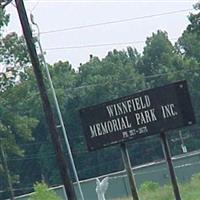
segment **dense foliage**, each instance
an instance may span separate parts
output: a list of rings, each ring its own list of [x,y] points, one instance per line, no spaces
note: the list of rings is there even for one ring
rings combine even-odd
[[[188,82],[197,119],[197,124],[191,128],[182,129],[182,136],[189,152],[200,148],[200,136],[196,133],[199,131],[200,101],[200,63],[199,14],[191,14],[189,17],[190,23],[175,45],[171,43],[165,31],[159,30],[147,38],[143,53],[139,53],[133,47],[129,47],[125,50],[113,50],[109,52],[105,58],[101,59],[95,56],[90,55],[90,60],[86,63],[80,65],[78,71],[75,71],[67,61],[61,61],[49,66],[52,78],[63,116],[74,158],[80,179],[85,179],[124,169],[122,162],[119,146],[115,146],[97,151],[88,153],[79,117],[79,109],[88,106],[96,104],[126,95],[132,94],[140,90],[159,86],[179,80],[186,79]],[[55,158],[55,153],[49,135],[43,112],[39,95],[23,37],[19,37],[16,33],[11,33],[4,37],[0,34],[0,65],[6,66],[12,72],[12,76],[7,76],[7,72],[1,74],[0,79],[1,84],[0,91],[0,138],[3,138],[3,145],[7,154],[7,160],[13,179],[13,184],[15,189],[15,194],[25,193],[33,190],[33,184],[37,181],[43,180],[50,185],[56,185],[61,183]],[[155,136],[149,138],[130,142],[128,147],[131,157],[131,161],[134,166],[157,160],[163,158],[159,137]],[[182,140],[175,130],[168,137],[171,147],[173,155],[182,153],[181,144]],[[7,197],[7,188],[4,176],[4,170],[0,163],[0,190],[5,191],[0,194],[1,199]],[[8,21],[8,17],[0,10],[0,31]],[[56,112],[49,86],[45,76],[46,85],[53,107]],[[64,140],[62,136],[62,143],[68,157]],[[197,4],[195,9],[199,10],[199,4]],[[19,179],[14,179],[18,174]],[[55,114],[57,122],[59,118]],[[60,128],[58,132],[62,135]]]

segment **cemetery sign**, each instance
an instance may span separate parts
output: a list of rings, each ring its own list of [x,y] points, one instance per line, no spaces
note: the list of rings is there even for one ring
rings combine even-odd
[[[86,138],[88,149],[93,150],[115,144],[138,138],[145,137],[169,130],[191,125],[195,123],[195,119],[186,81],[179,81],[174,83],[160,87],[139,92],[134,94],[97,105],[81,109],[80,112],[80,116],[82,121],[83,129]]]

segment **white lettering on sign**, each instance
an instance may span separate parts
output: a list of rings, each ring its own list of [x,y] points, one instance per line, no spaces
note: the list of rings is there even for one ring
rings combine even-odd
[[[163,117],[164,119],[178,115],[179,114],[175,111],[175,107],[174,104],[166,104],[168,105],[161,106]]]
[[[123,117],[122,117],[115,119],[103,122],[97,123],[93,125],[90,125],[89,127],[91,135],[91,138],[98,136],[104,135],[110,133],[118,131],[121,131],[126,129],[131,128],[131,123],[129,121],[127,116]]]
[[[118,116],[124,114],[129,113],[133,111],[136,111],[150,107],[150,99],[148,95],[144,95],[143,97],[139,97],[122,102],[115,104],[106,106],[107,111],[110,117]]]
[[[110,105],[107,105],[106,108],[108,114],[111,119],[106,121],[96,123],[96,124],[89,125],[90,135],[91,139],[92,138],[100,136],[111,133],[121,132],[123,136],[123,138],[132,137],[136,135],[144,134],[148,133],[148,129],[145,125],[159,120],[160,117],[167,120],[167,119],[175,116],[178,115],[178,114],[175,108],[175,105],[171,103],[172,104],[161,105],[159,109],[157,108],[150,108],[153,106],[148,95],[143,95],[145,96],[138,97],[131,99],[118,103]],[[133,112],[133,116],[135,117],[135,122],[132,123],[126,114]],[[115,118],[113,118],[120,115],[125,115],[120,117]]]
[[[128,138],[129,136],[127,131],[123,131],[125,132],[122,132],[123,138]]]
[[[155,114],[155,109],[149,109],[151,110],[146,110],[142,112],[139,113],[135,113],[135,116],[137,125],[147,124],[154,121],[157,121],[157,118]]]
[[[122,132],[122,134],[123,138],[132,137],[134,137],[136,135],[143,135],[148,133],[148,131],[147,126],[143,126],[137,129],[130,129],[132,130]]]

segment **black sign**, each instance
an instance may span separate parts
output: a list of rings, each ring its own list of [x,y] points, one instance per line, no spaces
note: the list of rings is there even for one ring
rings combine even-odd
[[[152,135],[169,130],[191,125],[195,123],[194,113],[189,95],[186,81],[180,81],[175,83],[152,89],[139,92],[135,94],[117,99],[97,105],[85,108],[80,110],[80,114],[87,143],[89,150],[93,150],[133,139],[135,139]]]

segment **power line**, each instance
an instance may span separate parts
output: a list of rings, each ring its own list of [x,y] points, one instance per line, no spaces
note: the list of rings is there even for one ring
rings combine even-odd
[[[145,43],[144,39],[143,41],[129,41],[125,42],[111,43],[94,44],[83,45],[75,46],[68,46],[54,47],[46,48],[45,51],[63,50],[68,49],[73,49],[88,48],[100,47],[107,46],[120,45],[135,44]],[[172,38],[170,40],[176,40],[179,38]]]
[[[45,51],[51,51],[58,50],[73,49],[88,48],[101,47],[106,46],[119,45],[134,44],[132,43],[136,44],[143,43],[146,41],[131,41],[127,42],[115,43],[110,43],[94,44],[86,45],[74,46],[70,46],[56,47],[46,48]]]
[[[68,28],[58,29],[46,31],[41,32],[41,34],[49,34],[58,32],[62,32],[76,30],[87,28],[95,27],[100,26],[112,24],[123,23],[133,21],[145,19],[150,18],[162,16],[167,15],[176,14],[184,12],[192,11],[194,9],[182,9],[184,10],[179,10],[166,12],[150,15],[148,15],[137,17],[130,18],[118,20],[104,22],[93,24],[83,25],[71,27]]]

